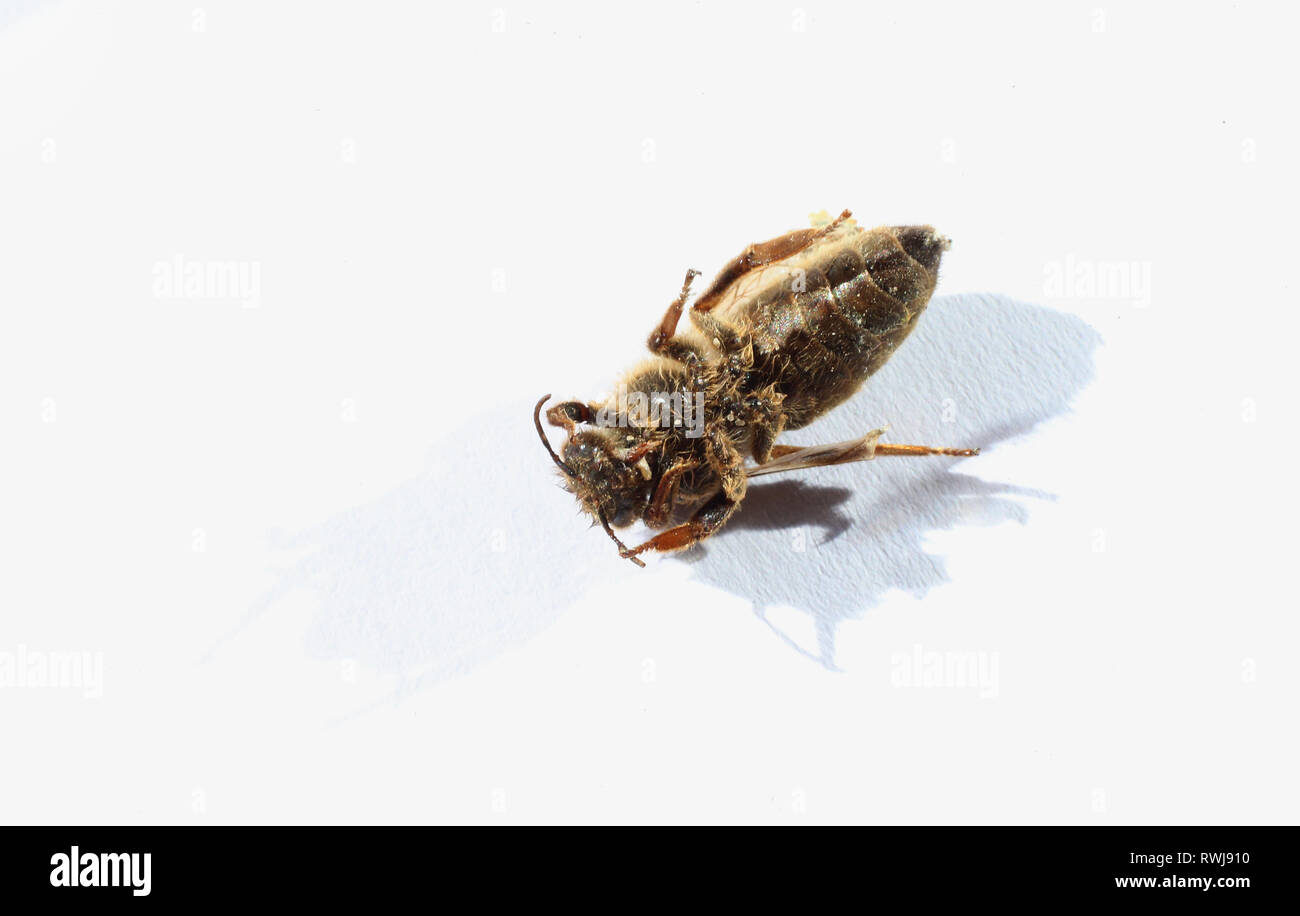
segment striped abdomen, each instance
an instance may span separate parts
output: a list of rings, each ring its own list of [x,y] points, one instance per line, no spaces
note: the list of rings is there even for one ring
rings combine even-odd
[[[711,311],[719,318],[750,333],[755,347],[754,387],[774,383],[785,397],[786,429],[797,429],[851,396],[866,378],[882,365],[912,330],[935,288],[940,258],[948,243],[929,226],[883,227],[865,231],[847,222],[794,255],[754,270],[738,279]]]

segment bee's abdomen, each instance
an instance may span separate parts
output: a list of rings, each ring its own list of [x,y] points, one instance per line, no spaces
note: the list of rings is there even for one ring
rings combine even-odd
[[[915,325],[936,286],[938,265],[947,244],[931,227],[885,227],[864,231],[850,225],[778,264],[771,281],[755,288],[742,310],[754,342],[756,366],[763,383],[774,382],[785,397],[786,428],[798,428],[846,399],[889,358]]]

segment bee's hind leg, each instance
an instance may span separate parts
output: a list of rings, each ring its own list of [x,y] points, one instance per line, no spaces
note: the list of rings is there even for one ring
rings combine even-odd
[[[979,456],[981,448],[965,448],[937,447],[917,445],[906,445],[883,443],[878,443],[876,447],[876,457],[891,456],[905,456],[912,457],[941,455],[959,457],[970,457]]]

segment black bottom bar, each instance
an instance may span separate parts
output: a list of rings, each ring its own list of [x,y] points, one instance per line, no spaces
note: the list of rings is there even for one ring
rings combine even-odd
[[[681,891],[688,882],[728,901],[766,895],[775,885],[798,896],[826,893],[868,905],[880,895],[921,894],[924,900],[1121,900],[1182,902],[1196,897],[1230,904],[1292,890],[1296,828],[1107,828],[814,828],[755,830],[727,829],[566,830],[564,837],[544,835],[545,828],[160,828],[42,827],[3,829],[0,874],[8,902],[31,897],[50,903],[75,896],[84,904],[107,898],[215,902],[288,899],[330,902],[426,899],[432,904],[456,887],[498,899],[516,888],[539,905],[545,898],[585,896],[598,887],[606,903],[615,907]]]

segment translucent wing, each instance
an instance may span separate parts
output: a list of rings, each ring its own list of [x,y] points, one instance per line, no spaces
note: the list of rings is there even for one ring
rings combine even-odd
[[[746,476],[750,478],[780,472],[870,460],[875,457],[877,443],[886,428],[878,428],[859,438],[843,442],[797,448],[771,459],[767,463],[746,468]]]

